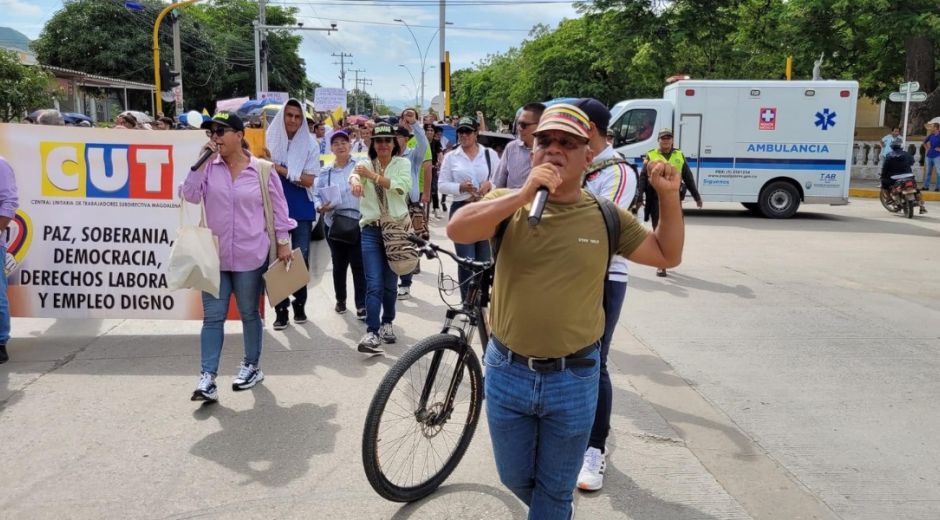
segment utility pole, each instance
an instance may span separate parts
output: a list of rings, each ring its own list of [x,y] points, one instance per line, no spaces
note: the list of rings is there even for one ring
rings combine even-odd
[[[366,71],[363,69],[354,69],[347,71],[355,74],[355,80],[353,92],[354,94],[354,112],[359,115],[359,97],[356,93],[359,87],[359,73]]]
[[[258,91],[268,91],[268,48],[266,40],[266,34],[262,29],[258,37],[259,41],[260,55],[260,76],[258,84]],[[266,25],[266,6],[267,0],[258,0],[259,6],[259,27]]]
[[[262,42],[264,38],[265,31],[269,30],[304,31],[320,31],[327,32],[328,36],[333,31],[338,31],[335,23],[332,23],[330,28],[319,28],[303,27],[301,23],[296,26],[278,26],[268,25],[254,21],[255,77],[256,92],[267,91],[268,87],[267,78],[267,52],[266,45],[262,48]],[[191,2],[196,0],[187,0]]]
[[[183,93],[182,66],[180,36],[180,27],[179,14],[174,15],[173,35],[174,41],[174,66],[175,72],[178,77],[178,85],[175,89],[176,114],[182,114],[184,109]]]
[[[367,86],[371,86],[373,83],[372,79],[368,78],[362,78],[358,80],[362,85],[362,92],[364,92],[368,98],[372,100],[372,111],[375,111],[375,98],[369,95],[367,91]]]
[[[439,53],[441,81],[439,91],[443,102],[447,95],[446,91],[448,88],[446,76],[449,75],[449,65],[445,63],[445,28],[446,24],[445,17],[446,0],[440,0],[439,7]],[[445,110],[439,115],[442,120],[445,115],[448,106],[445,100],[442,104]]]
[[[341,71],[339,77],[341,80],[341,86],[345,91],[345,85],[346,71],[345,67],[347,63],[345,61],[346,57],[352,58],[352,54],[341,52],[340,54],[332,53],[331,56],[333,57],[337,57],[340,59],[340,63],[334,62],[334,65],[340,65]],[[348,65],[352,65],[351,61]]]

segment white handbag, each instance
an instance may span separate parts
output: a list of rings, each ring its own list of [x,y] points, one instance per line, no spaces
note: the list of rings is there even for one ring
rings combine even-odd
[[[180,217],[180,224],[177,231],[177,236],[171,250],[166,269],[168,287],[172,290],[188,288],[200,290],[210,294],[218,299],[220,287],[220,262],[218,250],[218,239],[206,225],[206,217],[204,203],[200,203],[201,219],[198,225],[188,224],[185,219],[185,200],[181,200]]]

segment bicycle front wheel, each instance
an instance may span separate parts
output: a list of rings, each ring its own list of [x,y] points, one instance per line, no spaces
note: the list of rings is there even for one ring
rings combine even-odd
[[[369,482],[380,496],[395,502],[411,502],[429,495],[452,473],[464,454],[472,438],[479,418],[483,395],[481,363],[470,347],[454,335],[440,334],[426,338],[407,351],[387,373],[373,397],[366,419],[362,444],[363,465]]]

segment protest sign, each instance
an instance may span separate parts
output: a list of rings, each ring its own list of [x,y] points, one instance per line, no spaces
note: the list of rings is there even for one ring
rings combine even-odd
[[[346,91],[341,88],[330,88],[320,87],[315,90],[314,105],[316,111],[325,112],[332,112],[338,108],[342,108],[344,112],[347,107],[347,98]]]
[[[285,103],[289,98],[289,92],[259,91],[257,97],[258,100],[265,100],[272,104],[281,104]]]
[[[201,294],[195,290],[168,291],[164,270],[180,219],[178,187],[184,180],[207,138],[201,130],[164,132],[0,124],[0,154],[13,166],[18,189],[19,209],[7,232],[8,251],[18,260],[18,267],[8,276],[11,314],[18,317],[89,318],[199,319],[202,315]]]

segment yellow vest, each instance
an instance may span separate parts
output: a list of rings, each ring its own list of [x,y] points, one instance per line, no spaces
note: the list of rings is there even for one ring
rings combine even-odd
[[[647,155],[649,161],[661,160],[662,161],[667,162],[675,167],[677,171],[681,174],[685,161],[684,155],[682,153],[679,149],[674,148],[668,160],[658,149],[651,150]]]

